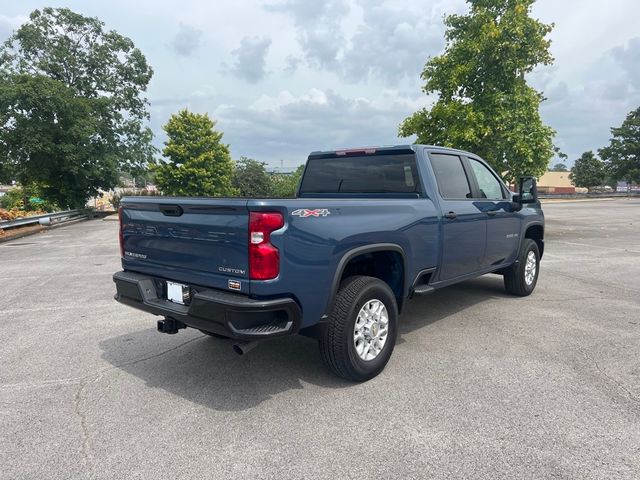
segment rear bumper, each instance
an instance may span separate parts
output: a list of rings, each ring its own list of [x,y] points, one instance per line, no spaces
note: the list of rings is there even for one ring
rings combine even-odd
[[[251,340],[297,333],[300,323],[301,311],[297,303],[292,298],[282,298],[267,300],[255,300],[243,295],[229,293],[203,287],[193,286],[190,305],[182,305],[171,302],[163,298],[161,287],[163,279],[126,271],[114,273],[113,278],[116,285],[117,292],[114,298],[119,302],[150,313],[174,319],[190,327],[242,340]]]

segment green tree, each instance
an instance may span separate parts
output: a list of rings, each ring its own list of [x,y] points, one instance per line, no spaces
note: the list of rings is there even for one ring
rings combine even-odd
[[[591,150],[582,154],[580,158],[576,160],[569,177],[575,186],[589,188],[602,185],[605,180],[606,174],[605,164],[598,158],[594,154]]]
[[[117,184],[118,171],[139,169],[152,159],[155,151],[151,144],[152,132],[144,125],[148,119],[147,102],[144,93],[153,73],[141,51],[136,49],[132,41],[114,31],[105,31],[103,23],[97,19],[85,17],[66,9],[45,8],[31,12],[29,21],[20,27],[0,49],[0,180],[15,179],[24,185],[38,183],[46,196],[61,206],[82,206],[87,198],[97,193],[98,188],[111,188]]]
[[[567,172],[568,170],[567,166],[563,163],[557,163],[552,167],[550,171],[555,172]]]
[[[304,168],[304,165],[300,165],[292,174],[273,173],[271,177],[271,193],[273,197],[282,198],[294,198],[297,191]]]
[[[548,170],[558,172],[567,172],[568,170],[566,163],[568,159],[568,155],[561,151],[559,147],[555,146],[553,148],[554,153],[560,160],[556,163],[555,163],[553,167]]]
[[[184,109],[173,115],[163,128],[168,137],[163,152],[168,161],[156,164],[153,168],[157,185],[164,194],[180,196],[203,196],[218,197],[235,195],[236,191],[231,184],[233,173],[233,162],[230,155],[228,145],[221,143],[223,134],[214,129],[216,122],[210,119],[207,114],[197,114]]]
[[[530,17],[530,9],[535,0],[467,0],[470,5],[470,13],[465,15],[450,15],[445,18],[446,32],[446,45],[444,53],[428,60],[422,73],[422,79],[426,82],[422,90],[427,94],[437,93],[440,97],[431,107],[420,110],[402,122],[399,131],[401,136],[417,135],[418,142],[466,149],[480,155],[502,174],[507,182],[512,182],[522,175],[542,176],[554,152],[552,142],[555,131],[542,123],[539,113],[539,105],[544,99],[542,95],[527,84],[525,76],[537,66],[551,64],[553,60],[549,52],[550,41],[545,38],[553,27]]]
[[[89,99],[77,96],[73,90],[52,79],[42,76],[14,75],[10,82],[0,81],[0,144],[0,148],[10,161],[7,167],[7,177],[16,179],[26,188],[39,190],[44,197],[62,207],[82,207],[89,196],[97,192],[98,188],[117,184],[117,159],[111,155],[103,156],[102,142],[92,137],[100,127],[100,115],[96,112],[97,104]]]
[[[237,190],[239,195],[243,197],[267,197],[271,195],[271,179],[265,168],[266,163],[242,156],[239,160],[235,162],[232,183],[233,187]]]
[[[640,184],[640,107],[628,114],[620,128],[611,128],[612,136],[609,146],[602,148],[599,152],[600,156],[604,159],[611,175],[616,180],[624,180],[630,183]]]

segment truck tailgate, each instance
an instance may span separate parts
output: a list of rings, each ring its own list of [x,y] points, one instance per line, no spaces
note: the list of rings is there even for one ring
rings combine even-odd
[[[148,197],[128,197],[122,201],[123,268],[189,284],[220,288],[229,290],[229,279],[239,279],[240,289],[234,282],[234,291],[249,292],[248,278],[248,217],[247,200],[235,199]]]

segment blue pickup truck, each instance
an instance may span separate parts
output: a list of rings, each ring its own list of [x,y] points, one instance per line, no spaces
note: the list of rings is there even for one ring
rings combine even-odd
[[[123,270],[114,274],[117,301],[164,318],[158,321],[158,331],[171,334],[190,326],[210,335],[235,339],[234,349],[243,355],[261,339],[299,333],[317,338],[324,363],[337,375],[353,381],[365,381],[381,373],[393,351],[398,331],[398,317],[409,298],[488,273],[503,274],[506,291],[519,296],[530,295],[536,286],[544,244],[544,220],[533,177],[520,178],[517,193],[511,192],[496,173],[479,157],[468,152],[426,145],[402,145],[389,147],[314,152],[310,154],[295,199],[124,197],[120,209],[120,242]]]

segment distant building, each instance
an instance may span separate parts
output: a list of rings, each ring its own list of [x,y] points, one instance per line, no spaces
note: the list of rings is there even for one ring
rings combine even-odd
[[[556,172],[548,171],[538,179],[537,186],[539,193],[548,194],[571,194],[576,193],[576,189],[569,177],[570,172]]]

